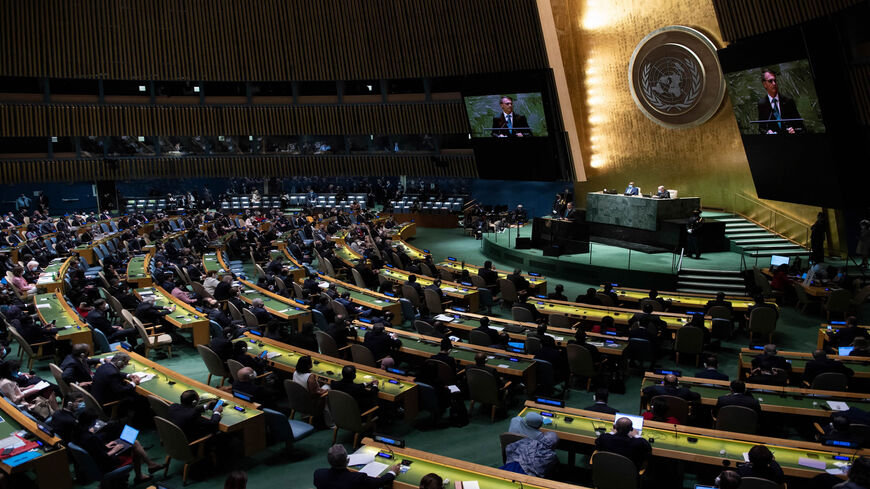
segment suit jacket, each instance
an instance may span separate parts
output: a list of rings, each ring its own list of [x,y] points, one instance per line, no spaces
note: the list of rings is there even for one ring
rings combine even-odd
[[[80,360],[71,355],[67,355],[62,362],[60,366],[62,373],[62,380],[69,383],[89,382],[93,380],[93,374],[90,369],[90,365],[95,365],[99,364],[99,360],[95,359],[89,359],[86,361],[87,365],[83,364]]]
[[[346,468],[325,468],[316,470],[313,477],[314,484],[317,489],[374,489],[386,486],[396,478],[390,471],[378,478],[371,477],[363,473],[351,471]]]
[[[363,384],[350,381],[346,381],[344,379],[335,381],[330,384],[332,389],[347,393],[357,400],[361,412],[364,412],[374,406],[377,390],[366,388]]]
[[[699,378],[717,380],[729,381],[729,376],[718,371],[713,369],[706,369],[696,373],[693,377]]]
[[[501,339],[498,331],[494,329],[487,326],[486,327],[482,326],[479,326],[474,330],[479,331],[486,333],[490,339],[490,345],[497,344],[501,343]]]
[[[593,405],[583,408],[584,410],[597,412],[609,414],[615,414],[619,411],[609,406],[605,403],[596,402]]]
[[[528,290],[530,286],[529,282],[521,275],[516,275],[512,274],[507,276],[507,279],[511,281],[515,285],[515,289],[519,292],[524,290]]]
[[[715,416],[722,407],[736,405],[746,407],[754,410],[761,417],[761,408],[759,403],[751,394],[746,394],[730,393],[730,394],[719,397],[713,411]]]
[[[793,99],[784,96],[779,94],[780,119],[796,119],[801,118]],[[788,127],[792,127],[796,129],[803,129],[804,125],[802,121],[793,121],[780,123],[774,122],[762,124],[758,124],[760,133],[767,133],[768,129],[777,133],[785,133]],[[757,120],[776,120],[771,104],[766,94],[757,101],[758,116]]]
[[[627,187],[624,193],[624,195],[635,196],[633,195],[638,195],[639,193],[638,187]]]
[[[803,378],[810,383],[819,374],[830,372],[842,373],[848,377],[850,377],[854,374],[853,370],[845,366],[842,362],[830,358],[826,358],[823,360],[816,360],[814,359],[806,363]]]
[[[95,308],[89,312],[86,318],[87,323],[92,327],[99,330],[109,337],[114,333],[114,327],[106,317],[105,312]]]
[[[651,453],[651,446],[648,441],[642,438],[635,438],[625,435],[605,433],[596,438],[595,443],[597,449],[608,452],[620,454],[632,460],[638,469],[641,467],[645,459]]]
[[[185,434],[190,442],[218,431],[221,416],[215,412],[210,419],[202,418],[203,407],[190,408],[177,403],[169,406],[167,414],[168,420],[180,428]]]
[[[654,385],[652,386],[648,386],[643,389],[643,394],[645,398],[650,399],[660,395],[668,395],[678,397],[691,402],[700,400],[700,394],[696,393],[685,387],[661,385]]]
[[[566,209],[566,210],[561,217],[568,220],[572,220],[577,218],[577,208],[573,208],[569,210]]]
[[[221,281],[215,288],[213,295],[214,299],[219,301],[223,300],[227,300],[230,298],[230,294],[231,284]]]
[[[133,315],[145,323],[149,323],[158,324],[163,316],[170,314],[169,310],[164,310],[148,302],[142,302],[137,307]]]
[[[493,270],[488,270],[483,268],[479,268],[478,275],[482,277],[487,285],[494,285],[498,283],[499,278],[497,273]]]
[[[135,388],[133,384],[126,381],[126,374],[122,373],[113,363],[107,363],[100,366],[96,371],[94,375],[90,391],[96,400],[101,404],[105,404],[112,401],[119,400],[134,394]]]
[[[259,324],[264,324],[269,323],[272,319],[271,314],[264,308],[254,307],[250,307],[249,310],[256,317]]]
[[[363,345],[371,350],[373,355],[376,360],[380,359],[391,354],[392,351],[401,347],[401,340],[391,338],[386,332],[382,333],[378,333],[371,331],[365,335]]]
[[[492,128],[496,128],[491,131],[491,135],[494,137],[498,137],[501,135],[509,137],[515,137],[520,134],[524,137],[532,136],[532,132],[529,127],[527,119],[525,116],[515,113],[512,114],[513,124],[513,132],[509,129],[504,113],[500,113],[500,116],[492,118]]]
[[[751,364],[753,368],[777,368],[788,371],[791,371],[791,364],[787,362],[785,358],[775,355],[770,355],[763,353],[757,356],[752,360]]]
[[[705,313],[709,311],[711,307],[718,306],[726,307],[726,308],[733,312],[733,304],[729,301],[724,300],[720,301],[714,299],[707,302],[705,306]]]
[[[669,199],[670,197],[670,193],[667,191],[669,190],[664,190],[660,192],[656,192],[655,196],[659,198],[665,199]]]

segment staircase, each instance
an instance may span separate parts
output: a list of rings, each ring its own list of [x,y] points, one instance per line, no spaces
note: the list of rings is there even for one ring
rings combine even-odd
[[[676,292],[715,294],[721,291],[729,295],[747,295],[745,283],[740,271],[722,270],[690,269],[684,268],[678,272],[677,288]]]
[[[726,222],[725,235],[730,241],[730,250],[751,257],[769,257],[773,255],[790,256],[809,256],[809,251],[805,248],[783,238],[773,233],[767,229],[739,216],[731,217],[716,217],[717,221]]]

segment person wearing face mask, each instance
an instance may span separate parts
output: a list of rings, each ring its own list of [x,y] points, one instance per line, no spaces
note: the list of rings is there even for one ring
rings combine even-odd
[[[73,440],[76,429],[78,415],[85,411],[86,405],[82,394],[71,390],[64,400],[63,406],[53,414],[48,423],[54,433],[66,444]]]
[[[87,315],[86,320],[90,326],[103,332],[109,342],[126,341],[135,347],[138,336],[135,328],[123,328],[120,326],[112,324],[107,318],[108,304],[104,299],[100,298],[93,302],[94,307]]]

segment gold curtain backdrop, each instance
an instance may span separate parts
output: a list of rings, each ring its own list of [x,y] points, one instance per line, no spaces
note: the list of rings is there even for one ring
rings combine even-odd
[[[575,184],[577,198],[583,206],[586,193],[609,188],[624,189],[629,181],[634,181],[645,193],[654,191],[659,184],[677,190],[683,196],[700,196],[704,207],[737,210],[743,206],[738,193],[745,193],[754,198],[756,194],[736,122],[727,96],[718,111],[708,122],[697,127],[678,130],[664,128],[651,121],[637,108],[630,95],[628,73],[629,60],[637,44],[651,31],[669,25],[685,25],[702,31],[719,47],[724,46],[712,0],[550,0],[557,26],[558,37],[583,153],[584,172],[588,181]],[[815,207],[764,200],[760,202],[804,225],[812,224],[819,209]],[[795,238],[802,237],[801,225],[793,225],[782,233]]]

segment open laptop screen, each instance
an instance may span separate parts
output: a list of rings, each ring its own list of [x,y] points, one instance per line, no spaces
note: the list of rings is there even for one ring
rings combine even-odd
[[[134,444],[138,436],[139,431],[129,425],[125,425],[119,438],[123,441],[131,445]]]
[[[633,429],[637,431],[638,435],[642,435],[642,429],[644,421],[643,417],[638,415],[634,415],[616,412],[614,419],[615,421],[623,417],[629,418],[632,422]]]

